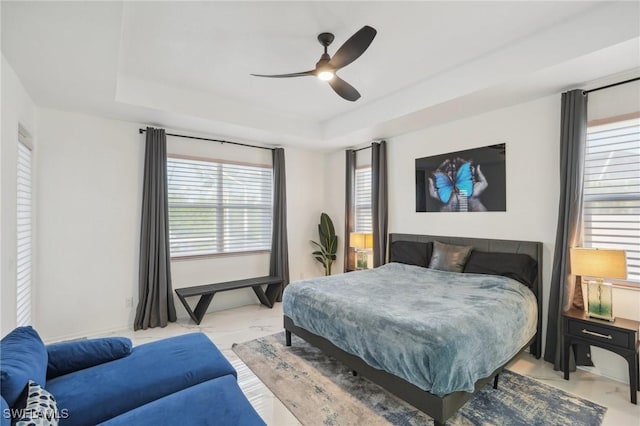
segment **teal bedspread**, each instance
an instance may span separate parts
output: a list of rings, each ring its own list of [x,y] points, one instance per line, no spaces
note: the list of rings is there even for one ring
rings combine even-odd
[[[396,263],[391,263],[375,269],[299,281],[287,285],[283,298],[283,311],[296,325],[325,338],[344,351],[358,356],[372,367],[386,371],[402,378],[422,389],[441,396],[456,391],[473,392],[476,380],[487,376],[514,356],[536,334],[537,306],[535,297],[529,289],[517,281],[499,276],[453,273]]]

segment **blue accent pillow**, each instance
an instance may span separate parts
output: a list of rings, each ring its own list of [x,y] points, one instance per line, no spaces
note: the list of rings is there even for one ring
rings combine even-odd
[[[88,339],[52,344],[47,346],[48,357],[47,378],[49,379],[64,375],[75,371],[91,367],[127,356],[131,353],[132,344],[130,339],[122,337],[112,337],[110,338]]]
[[[9,406],[13,406],[27,385],[29,380],[46,384],[47,352],[45,346],[37,332],[30,326],[16,328],[0,341],[0,393]]]

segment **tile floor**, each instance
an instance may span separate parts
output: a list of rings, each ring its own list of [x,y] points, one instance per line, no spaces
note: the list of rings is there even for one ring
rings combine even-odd
[[[269,426],[286,426],[301,425],[298,421],[255,375],[242,363],[231,349],[232,343],[239,343],[275,333],[282,330],[282,315],[281,304],[277,304],[272,310],[259,305],[251,305],[207,314],[199,326],[184,318],[162,329],[158,328],[135,332],[128,330],[113,334],[129,336],[135,345],[198,330],[207,334],[227,357],[238,371],[240,386],[252,404]],[[629,403],[629,389],[628,385],[583,371],[572,373],[570,381],[564,381],[561,372],[554,371],[551,365],[541,360],[537,360],[524,353],[520,358],[513,362],[509,368],[514,371],[608,407],[603,424],[607,426],[640,426],[640,406]]]

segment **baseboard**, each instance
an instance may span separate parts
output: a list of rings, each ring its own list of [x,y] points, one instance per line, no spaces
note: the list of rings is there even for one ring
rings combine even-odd
[[[113,327],[99,330],[85,331],[61,335],[54,336],[49,338],[43,339],[45,344],[49,344],[63,341],[80,339],[85,338],[90,338],[103,337],[107,335],[120,332],[121,333],[134,331],[130,325],[123,325],[119,327]]]
[[[622,377],[619,376],[606,370],[602,371],[604,370],[595,367],[578,366],[577,369],[599,376],[624,384],[628,386],[629,385],[629,381],[628,372],[626,376]]]

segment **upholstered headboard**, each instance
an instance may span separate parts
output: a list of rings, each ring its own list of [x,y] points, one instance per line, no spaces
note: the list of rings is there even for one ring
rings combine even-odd
[[[430,242],[437,241],[448,244],[457,245],[472,246],[476,250],[485,252],[504,253],[515,253],[528,255],[537,262],[537,276],[535,281],[531,288],[537,299],[538,307],[538,330],[535,341],[530,348],[531,353],[539,359],[541,355],[542,317],[542,272],[543,260],[542,258],[543,246],[541,242],[522,241],[512,240],[502,240],[478,238],[408,234],[392,233],[389,236],[389,244],[398,241]]]

